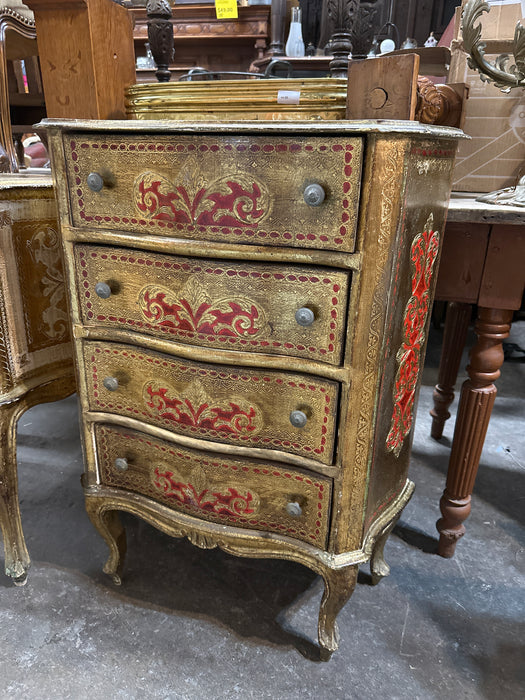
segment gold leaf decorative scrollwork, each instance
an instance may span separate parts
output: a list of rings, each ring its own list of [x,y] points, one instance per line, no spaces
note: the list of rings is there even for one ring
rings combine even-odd
[[[158,285],[148,285],[142,289],[139,295],[139,307],[144,318],[152,325],[170,327],[183,331],[196,332],[214,336],[245,337],[255,338],[267,327],[266,316],[262,308],[250,299],[242,297],[223,298],[218,300],[212,300],[205,289],[195,277],[190,277],[184,286],[177,292]]]
[[[59,238],[57,232],[49,227],[36,232],[28,243],[31,255],[34,261],[44,266],[45,272],[41,278],[41,283],[43,287],[43,296],[48,299],[47,308],[42,312],[43,331],[49,338],[56,339],[65,337],[68,329],[68,316],[65,309],[65,292],[63,272],[59,250]]]
[[[235,485],[224,488],[209,484],[205,472],[199,467],[195,467],[187,477],[180,475],[174,468],[163,465],[155,467],[152,476],[152,481],[155,488],[162,492],[165,497],[178,503],[211,515],[219,515],[223,514],[244,517],[256,514],[260,505],[260,497],[251,490],[243,490]]]
[[[199,381],[195,381],[183,388],[176,389],[156,381],[149,381],[143,387],[143,398],[149,408],[154,410],[163,419],[184,427],[196,427],[234,438],[238,438],[244,435],[257,435],[263,427],[263,418],[259,407],[254,403],[238,397],[230,397],[226,400],[217,400],[207,394]]]
[[[143,216],[150,219],[183,224],[206,226],[221,226],[252,227],[261,223],[269,214],[271,207],[271,199],[265,185],[253,177],[245,174],[223,176],[207,184],[195,159],[190,156],[180,168],[180,177],[177,182],[173,182],[164,176],[151,171],[146,171],[137,177],[134,184],[134,198],[136,206]]]

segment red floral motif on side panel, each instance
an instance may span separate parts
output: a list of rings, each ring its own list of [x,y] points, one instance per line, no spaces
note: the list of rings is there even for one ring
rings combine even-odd
[[[412,294],[406,305],[403,322],[404,332],[403,342],[396,356],[398,367],[394,387],[394,406],[390,430],[386,442],[387,449],[398,456],[400,452],[405,438],[411,430],[413,419],[413,411],[421,358],[421,351],[425,341],[425,328],[429,305],[429,293],[433,270],[439,249],[439,232],[432,230],[434,216],[430,215],[426,223],[425,230],[414,238],[411,248],[411,261],[413,271],[411,285]]]

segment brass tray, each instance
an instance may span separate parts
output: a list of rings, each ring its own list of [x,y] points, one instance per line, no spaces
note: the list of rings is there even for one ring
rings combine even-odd
[[[147,83],[130,86],[126,91],[126,111],[128,118],[143,120],[174,120],[208,121],[269,120],[337,120],[345,118],[347,80],[331,78],[305,78],[307,79],[224,80],[165,83]]]

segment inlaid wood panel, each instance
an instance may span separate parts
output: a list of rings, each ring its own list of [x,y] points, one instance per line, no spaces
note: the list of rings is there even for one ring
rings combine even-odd
[[[337,409],[338,384],[307,375],[271,371],[251,370],[192,362],[123,344],[113,343],[85,342],[84,356],[90,410],[112,412],[145,421],[181,434],[201,439],[259,448],[273,449],[306,456],[330,465],[332,460]],[[303,427],[293,426],[290,418],[293,411],[301,411],[308,419]]]
[[[217,241],[234,244],[249,244],[353,251],[354,246],[362,159],[362,140],[358,138],[320,138],[299,136],[279,139],[256,136],[197,136],[181,134],[171,138],[160,136],[152,140],[135,136],[109,134],[103,139],[86,135],[74,135],[65,139],[64,148],[71,195],[70,205],[73,225],[85,228],[132,231],[197,240]],[[305,188],[313,184],[321,184],[325,193],[324,202],[313,207],[304,200]],[[92,191],[87,183],[90,172],[101,176],[103,185],[99,191]]]
[[[83,322],[88,326],[101,325],[107,327],[122,328],[194,345],[310,358],[337,365],[341,361],[349,279],[349,272],[309,266],[240,263],[173,256],[106,247],[76,245],[75,249],[77,282]],[[300,308],[309,308],[314,316],[310,326],[300,326],[295,317]],[[109,298],[99,298],[94,289],[99,282],[107,284],[112,292]]]
[[[276,532],[323,548],[327,536],[331,494],[331,479],[280,466],[272,462],[239,459],[179,447],[136,431],[98,424],[95,429],[102,484],[135,492],[198,518],[237,527]]]

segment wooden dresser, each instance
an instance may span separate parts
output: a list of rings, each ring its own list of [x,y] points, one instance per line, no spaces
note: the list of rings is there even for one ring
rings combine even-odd
[[[187,537],[200,548],[217,547],[240,556],[286,558],[302,563],[322,575],[326,586],[319,615],[319,640],[323,659],[338,646],[336,615],[354,589],[358,565],[369,560],[375,582],[389,572],[381,554],[386,539],[414,487],[407,477],[414,407],[425,346],[428,311],[432,297],[458,131],[406,122],[258,122],[228,125],[180,122],[103,122],[47,121],[71,297],[86,464],[84,484],[88,514],[111,550],[105,569],[119,583],[126,540],[116,511],[129,511],[176,537]]]

